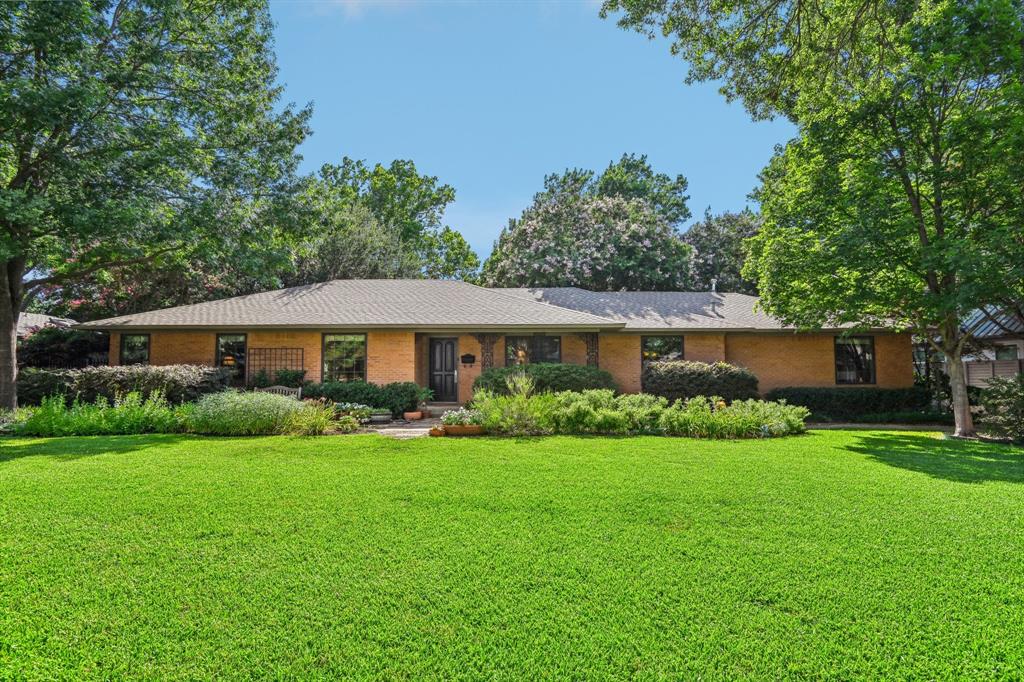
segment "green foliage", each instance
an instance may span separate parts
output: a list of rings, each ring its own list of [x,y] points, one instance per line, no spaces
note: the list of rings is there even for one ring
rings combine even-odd
[[[335,420],[336,415],[333,405],[325,399],[304,401],[300,410],[293,412],[283,426],[281,433],[287,435],[321,435],[332,429],[348,432],[351,422],[356,420],[350,417]]]
[[[272,386],[273,382],[269,376],[268,372],[264,369],[261,369],[254,374],[250,383],[253,387],[260,388],[266,388]]]
[[[152,392],[159,392],[172,404],[194,401],[203,395],[222,391],[229,385],[231,370],[197,365],[131,365],[127,366],[97,366],[74,370],[61,370],[25,369],[18,373],[19,400],[24,405],[39,404],[45,397],[59,395],[71,400],[75,398],[88,403],[100,396],[111,400],[120,395],[136,392],[147,398]]]
[[[368,420],[373,410],[370,406],[364,404],[356,403],[343,402],[334,404],[335,412],[341,417],[351,417],[360,423]]]
[[[760,217],[746,208],[741,212],[727,212],[716,216],[707,211],[703,220],[695,223],[683,234],[682,239],[693,248],[692,278],[692,289],[706,292],[711,290],[758,295],[756,282],[743,277],[742,270],[746,257],[745,240],[756,235],[760,228]]]
[[[335,420],[332,428],[339,433],[352,433],[359,429],[361,424],[361,420],[355,416],[351,415],[342,415]]]
[[[94,402],[82,402],[75,400],[69,406],[61,396],[45,397],[39,407],[18,409],[7,430],[15,435],[40,437],[114,435],[153,433],[174,433],[184,430],[184,410],[173,408],[159,391],[154,391],[146,398],[136,391],[116,398],[112,403],[104,397],[97,397]]]
[[[798,434],[804,431],[808,411],[803,407],[757,400],[738,400],[728,405],[720,398],[702,396],[670,403],[664,398],[645,394],[616,396],[612,390],[588,390],[580,392],[533,393],[527,376],[511,377],[509,395],[498,395],[484,389],[474,396],[473,406],[481,415],[480,421],[490,433],[511,435],[580,434],[608,435],[653,434],[707,438],[759,438]]]
[[[478,425],[482,424],[482,415],[478,410],[462,408],[459,409],[446,411],[441,417],[441,423],[445,425]]]
[[[275,372],[274,384],[287,387],[297,388],[302,386],[306,371],[301,369],[280,369]]]
[[[90,358],[105,359],[109,348],[109,335],[105,333],[52,327],[45,327],[31,334],[20,343],[17,350],[18,362],[20,367],[72,367]]]
[[[783,400],[790,404],[807,407],[816,420],[833,421],[858,421],[866,415],[885,413],[925,413],[930,408],[930,396],[928,391],[922,387],[916,387],[894,389],[865,387],[838,387],[834,388],[790,387],[773,389],[765,396],[769,400]]]
[[[987,386],[981,391],[979,399],[983,411],[982,424],[986,431],[998,436],[1011,439],[1020,442],[1024,442],[1024,374],[1019,374],[1013,378],[996,378],[988,380]]]
[[[559,391],[580,391],[588,389],[617,389],[614,380],[610,373],[597,367],[564,363],[539,363],[520,366],[490,368],[481,372],[474,382],[474,391],[485,390],[498,394],[508,393],[508,379],[519,374],[524,374],[532,379],[536,391],[544,392]]]
[[[261,392],[243,392],[229,390],[204,396],[196,403],[188,419],[188,431],[207,435],[234,436],[269,435],[288,433],[291,428],[301,429],[306,425],[299,413],[309,409],[320,411],[318,407],[311,407],[290,397]]]
[[[400,416],[403,412],[416,410],[420,402],[429,398],[429,393],[412,382],[397,382],[381,385],[360,381],[352,382],[326,382],[321,384],[307,383],[303,385],[303,396],[307,398],[325,398],[335,403],[354,403],[376,408],[387,409],[394,416]]]
[[[708,363],[680,360],[651,362],[647,364],[643,371],[642,381],[645,392],[664,397],[671,401],[699,396],[720,396],[728,401],[758,398],[758,379],[750,370],[722,362]]]
[[[3,300],[10,312],[19,308],[23,300],[98,276],[118,266],[148,266],[199,259],[217,261],[213,254],[228,254],[237,269],[258,272],[279,261],[297,229],[280,198],[289,192],[297,159],[293,149],[305,138],[310,111],[280,105],[272,43],[272,22],[263,0],[241,0],[194,12],[174,3],[120,3],[115,6],[85,2],[19,3],[5,6],[0,28],[0,101],[0,200],[5,228],[0,235],[0,276],[16,285]],[[14,407],[13,373],[0,376],[0,405]],[[13,349],[2,348],[6,364],[13,366]]]

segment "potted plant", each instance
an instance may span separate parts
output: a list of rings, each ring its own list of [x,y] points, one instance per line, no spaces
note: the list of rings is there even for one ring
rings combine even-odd
[[[346,416],[350,416],[354,418],[360,423],[365,423],[369,420],[373,410],[369,406],[358,403],[335,403],[335,411],[338,417]]]
[[[408,421],[418,420],[423,418],[425,405],[433,396],[433,391],[428,388],[420,388],[416,397],[416,409],[404,412],[403,417]]]
[[[479,435],[484,432],[482,424],[482,414],[477,410],[461,409],[448,411],[442,415],[441,420],[446,435],[457,436],[466,436]]]
[[[391,422],[392,418],[392,414],[390,410],[386,408],[374,408],[369,415],[369,422],[375,424],[386,424]]]

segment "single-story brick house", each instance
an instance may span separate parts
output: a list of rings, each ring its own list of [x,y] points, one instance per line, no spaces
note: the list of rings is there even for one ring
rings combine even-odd
[[[80,328],[110,331],[110,363],[203,364],[235,367],[240,383],[264,371],[272,378],[277,369],[305,369],[307,380],[362,380],[379,383],[410,380],[433,389],[438,402],[469,400],[474,379],[487,367],[528,362],[560,362],[596,365],[610,371],[622,391],[640,392],[643,363],[658,358],[723,361],[749,368],[759,377],[762,392],[783,386],[854,386],[905,387],[913,384],[911,335],[875,330],[851,335],[838,329],[799,333],[756,308],[757,298],[739,294],[704,292],[594,292],[577,288],[523,289],[490,289],[455,281],[423,280],[337,280],[321,283],[85,323]]]

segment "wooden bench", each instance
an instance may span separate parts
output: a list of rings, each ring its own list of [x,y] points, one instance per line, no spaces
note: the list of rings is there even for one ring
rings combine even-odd
[[[296,388],[277,385],[264,388],[257,388],[253,389],[258,392],[266,392],[295,398],[297,400],[301,400],[301,395],[302,391],[301,387],[297,388]]]

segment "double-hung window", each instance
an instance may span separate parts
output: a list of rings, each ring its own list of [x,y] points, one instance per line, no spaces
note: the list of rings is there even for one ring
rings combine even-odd
[[[367,351],[365,334],[324,334],[322,352],[323,361],[322,374],[322,381],[348,382],[353,381],[365,381],[366,375],[366,363]]]
[[[835,337],[835,371],[837,384],[876,384],[876,361],[874,347],[874,338],[870,336],[855,336],[851,337]]]
[[[245,334],[218,334],[216,338],[216,366],[229,368],[232,372],[233,383],[241,383],[245,381],[246,375],[247,338]]]
[[[150,334],[122,334],[120,338],[120,365],[149,364],[150,346]]]

